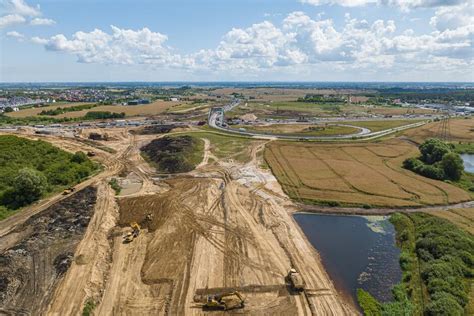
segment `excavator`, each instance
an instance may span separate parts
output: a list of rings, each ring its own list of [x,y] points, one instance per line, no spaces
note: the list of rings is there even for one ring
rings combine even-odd
[[[74,187],[70,187],[66,189],[65,189],[62,194],[63,195],[68,195],[74,192],[75,190],[75,188]]]
[[[204,298],[205,302],[202,302],[202,308],[208,310],[228,310],[240,308],[244,308],[244,300],[241,294],[237,291],[233,292],[223,293],[222,294],[208,295]],[[195,297],[195,301],[201,301],[200,298]]]
[[[133,221],[130,225],[132,231],[129,232],[123,236],[123,241],[124,243],[128,243],[132,242],[135,238],[137,238],[140,232],[140,228],[141,229],[138,223],[134,222]]]

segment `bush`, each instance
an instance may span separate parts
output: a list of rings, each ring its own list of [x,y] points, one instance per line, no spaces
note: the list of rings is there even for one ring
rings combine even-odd
[[[441,160],[445,154],[449,153],[452,148],[446,143],[440,140],[435,138],[431,138],[426,141],[420,145],[419,149],[421,153],[421,160],[428,164],[433,164]]]
[[[464,311],[462,307],[457,303],[453,296],[445,292],[442,292],[437,294],[433,297],[431,301],[426,307],[425,311],[426,315],[431,316],[460,316],[464,315]]]
[[[4,194],[2,204],[6,205],[10,208],[15,209],[29,204],[41,198],[47,187],[47,181],[45,176],[36,170],[29,168],[24,168],[19,171],[17,175],[13,180],[11,189]]]
[[[414,314],[439,315],[462,315],[464,307],[469,303],[469,288],[464,284],[472,282],[474,263],[474,237],[447,221],[424,213],[411,213],[406,215],[400,214],[393,214],[390,220],[395,226],[397,233],[397,239],[402,249],[400,257],[400,263],[403,273],[402,281],[404,286],[394,288],[394,296],[397,301],[403,300],[403,288],[411,301]],[[384,314],[386,304],[382,305],[382,315],[407,315],[400,305],[389,303],[392,314]],[[420,291],[420,281],[422,287],[426,289],[429,295],[428,305],[422,310],[424,299],[415,297]],[[421,272],[418,277],[418,266]],[[411,224],[413,228],[409,229]]]
[[[84,305],[82,313],[82,316],[87,316],[91,315],[96,306],[96,304],[91,298],[87,299]]]
[[[464,167],[463,162],[461,158],[457,153],[452,152],[444,155],[441,161],[441,166],[444,172],[445,178],[455,181],[461,180],[460,179],[464,170]]]
[[[462,160],[458,153],[452,152],[452,148],[450,145],[443,142],[438,139],[430,139],[426,141],[419,147],[421,154],[421,158],[408,158],[403,163],[403,167],[426,177],[438,180],[447,180],[460,181],[464,168]]]
[[[108,111],[90,111],[89,113],[88,111],[84,117],[86,119],[94,120],[99,119],[112,119],[123,118],[125,117],[125,113],[124,112],[120,113],[115,113]]]
[[[357,296],[358,302],[366,316],[378,316],[382,315],[382,312],[381,305],[371,294],[367,292],[362,289],[357,289]]]
[[[88,159],[85,153],[80,151],[77,151],[71,158],[71,162],[72,162],[80,164],[88,160]]]
[[[114,191],[115,191],[116,195],[120,194],[121,190],[121,188],[116,178],[112,178],[109,182],[109,184]]]

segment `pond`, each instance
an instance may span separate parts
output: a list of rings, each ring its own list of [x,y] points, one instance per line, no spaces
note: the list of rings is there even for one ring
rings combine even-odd
[[[460,155],[463,161],[464,165],[465,171],[472,173],[474,173],[474,155],[472,154],[462,154]]]
[[[357,302],[356,292],[357,288],[361,288],[369,292],[380,301],[385,302],[392,300],[391,288],[401,280],[401,270],[399,264],[399,257],[400,251],[396,246],[394,226],[389,222],[388,217],[380,216],[350,216],[298,213],[293,216],[311,243],[318,251],[326,270],[333,281],[338,291],[355,302]]]

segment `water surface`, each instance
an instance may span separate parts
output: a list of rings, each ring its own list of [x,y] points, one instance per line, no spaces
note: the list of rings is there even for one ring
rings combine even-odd
[[[391,288],[401,280],[401,272],[398,261],[400,252],[395,243],[395,231],[393,225],[389,222],[387,217],[377,216],[349,216],[296,213],[294,217],[311,243],[318,251],[326,270],[333,281],[337,289],[357,303],[356,292],[357,288],[361,288],[371,293],[374,297],[383,302],[392,300]]]
[[[463,161],[464,165],[465,171],[472,173],[474,173],[474,155],[472,154],[462,154],[460,155]]]

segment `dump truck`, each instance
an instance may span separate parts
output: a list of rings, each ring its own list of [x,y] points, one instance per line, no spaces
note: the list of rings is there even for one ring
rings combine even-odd
[[[300,274],[301,273],[298,273],[296,269],[292,268],[288,271],[287,278],[287,279],[294,290],[299,291],[300,291],[304,290],[304,286],[305,286],[304,282]]]
[[[197,295],[194,297],[194,301],[202,304],[202,308],[206,310],[230,310],[244,307],[244,300],[241,294],[237,291],[233,292],[229,292],[225,293],[206,295],[203,300],[203,296]]]
[[[130,225],[130,226],[132,230],[126,233],[123,237],[123,241],[124,243],[128,243],[132,242],[135,238],[137,238],[140,232],[140,227],[138,223],[134,222],[133,221]]]

